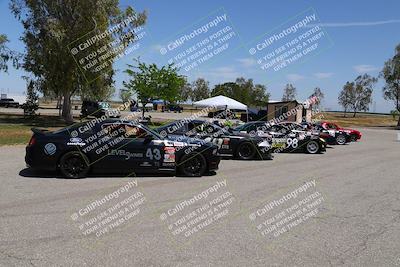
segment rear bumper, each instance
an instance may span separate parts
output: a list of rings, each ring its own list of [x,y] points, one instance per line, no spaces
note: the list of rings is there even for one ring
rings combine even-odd
[[[32,169],[51,171],[56,170],[56,162],[57,162],[55,158],[44,157],[38,150],[37,152],[37,148],[32,146],[27,146],[26,149],[25,162],[27,167],[34,168]]]

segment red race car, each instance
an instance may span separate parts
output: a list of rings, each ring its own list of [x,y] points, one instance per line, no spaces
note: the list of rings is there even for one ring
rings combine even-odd
[[[358,131],[353,129],[346,129],[341,127],[334,123],[330,122],[329,122],[323,121],[325,122],[321,122],[322,127],[328,130],[331,129],[337,130],[341,130],[347,133],[351,136],[351,141],[353,141],[353,142],[358,140],[361,139],[362,133]]]

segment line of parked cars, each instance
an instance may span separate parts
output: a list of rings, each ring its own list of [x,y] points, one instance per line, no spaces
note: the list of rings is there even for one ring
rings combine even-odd
[[[82,122],[57,131],[52,131],[32,129],[33,134],[26,148],[26,165],[34,169],[60,171],[65,178],[79,178],[87,176],[90,172],[95,173],[166,173],[185,176],[201,176],[217,170],[221,159],[229,157],[241,160],[272,160],[275,153],[284,153],[299,152],[313,154],[325,152],[327,145],[341,145],[361,139],[361,133],[355,130],[341,128],[332,122],[308,123],[299,124],[292,122],[285,122],[274,124],[262,121],[249,122],[234,128],[225,127],[217,122],[197,119],[189,120],[178,120],[155,129],[150,128],[136,121],[113,118],[100,119],[96,118],[90,121]]]

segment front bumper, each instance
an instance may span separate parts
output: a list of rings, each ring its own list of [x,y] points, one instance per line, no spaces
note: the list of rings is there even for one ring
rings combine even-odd
[[[211,171],[218,170],[220,161],[221,161],[221,159],[219,155],[211,155],[211,156],[207,158],[207,160],[208,170]]]

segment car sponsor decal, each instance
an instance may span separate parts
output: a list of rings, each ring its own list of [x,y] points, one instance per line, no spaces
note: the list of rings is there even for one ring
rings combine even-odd
[[[165,162],[174,163],[176,159],[175,154],[175,148],[173,147],[164,147],[164,150],[165,152],[163,161]],[[164,164],[163,166],[165,166]]]
[[[56,152],[56,148],[55,144],[51,143],[49,143],[45,145],[44,148],[44,153],[47,155],[54,155]]]
[[[85,146],[87,144],[83,142],[82,143],[82,139],[77,137],[73,137],[72,139],[71,137],[68,143],[67,141],[67,145],[81,146]]]
[[[142,167],[150,167],[153,165],[149,162],[146,161],[142,163],[139,165]]]
[[[131,152],[121,149],[118,150],[114,149],[115,150],[110,150],[108,151],[108,155],[113,156],[111,155],[120,156],[124,156],[126,161],[132,158],[141,158],[143,157],[143,153],[135,153]]]

